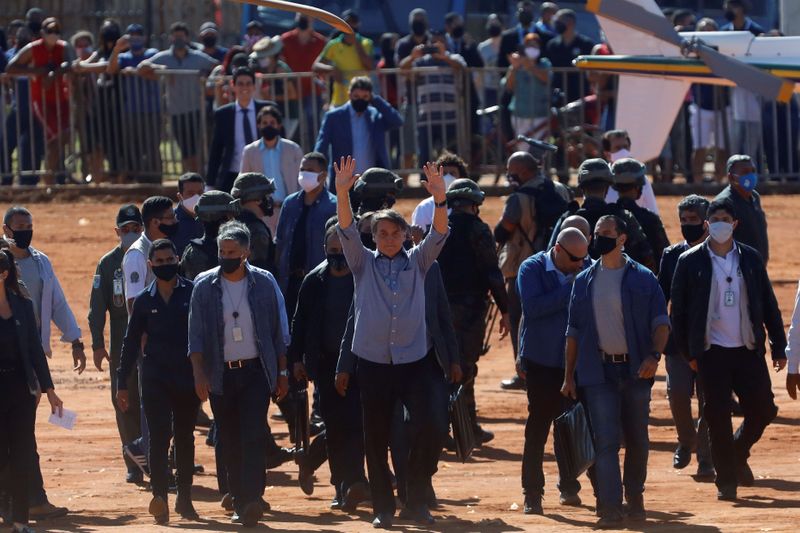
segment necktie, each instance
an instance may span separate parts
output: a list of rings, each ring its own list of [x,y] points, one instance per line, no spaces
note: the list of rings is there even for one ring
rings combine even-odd
[[[245,144],[248,145],[254,141],[254,137],[250,121],[249,120],[249,108],[242,108],[241,111],[243,113],[243,117],[242,121]]]

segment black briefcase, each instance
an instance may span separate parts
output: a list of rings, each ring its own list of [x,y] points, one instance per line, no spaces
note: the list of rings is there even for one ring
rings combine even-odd
[[[289,392],[289,399],[292,405],[291,412],[293,419],[291,441],[294,443],[295,451],[301,453],[307,452],[309,445],[310,434],[308,389],[304,388],[300,390],[294,390]]]
[[[577,402],[554,421],[554,439],[555,453],[560,475],[568,479],[575,479],[593,465],[595,460],[595,449],[587,414],[581,402]]]
[[[451,394],[449,404],[449,416],[452,427],[456,450],[456,455],[463,463],[469,458],[475,446],[475,438],[472,425],[472,421],[468,411],[466,399],[463,393],[463,387],[459,387],[456,392]]]

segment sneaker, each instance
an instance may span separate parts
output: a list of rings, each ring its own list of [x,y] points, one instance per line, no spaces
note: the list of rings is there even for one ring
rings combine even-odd
[[[580,497],[577,493],[573,494],[571,493],[561,492],[559,498],[559,504],[563,506],[572,506],[576,507],[581,505],[582,502]]]
[[[141,444],[141,439],[137,439],[130,443],[123,446],[123,450],[127,457],[140,469],[144,476],[150,477],[150,473],[148,459]]]
[[[151,500],[149,505],[148,512],[153,516],[156,523],[161,525],[166,524],[169,520],[169,508],[166,499],[160,496],[154,496]]]
[[[507,379],[501,381],[500,388],[504,390],[526,390],[526,381],[515,375],[513,378]]]
[[[68,514],[68,510],[66,507],[59,507],[54,505],[48,501],[46,501],[42,504],[29,507],[29,518],[38,521],[62,517]]]
[[[544,515],[542,504],[542,495],[525,495],[524,503],[523,508],[523,513],[527,515],[535,514],[536,515]]]

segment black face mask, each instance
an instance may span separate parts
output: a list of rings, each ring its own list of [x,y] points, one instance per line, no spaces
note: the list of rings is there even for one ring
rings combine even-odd
[[[566,32],[567,28],[566,24],[564,22],[560,21],[556,21],[554,24],[554,29],[557,34],[562,34]]]
[[[263,200],[259,203],[259,207],[264,214],[264,216],[268,217],[273,215],[274,209],[274,205],[271,197],[270,197]]]
[[[327,254],[326,257],[328,264],[330,268],[337,271],[341,271],[345,270],[348,266],[344,254]]]
[[[533,14],[528,11],[521,11],[518,15],[518,19],[521,25],[525,27],[529,26],[533,20]]]
[[[361,233],[360,238],[363,246],[371,250],[376,250],[376,245],[374,241],[373,237],[371,233]]]
[[[414,20],[411,25],[411,28],[414,35],[418,36],[422,36],[426,33],[427,29],[427,25],[425,21],[419,20]]]
[[[732,22],[735,20],[736,16],[735,12],[732,10],[726,10],[724,14],[724,18],[728,21]]]
[[[153,266],[151,269],[154,275],[159,279],[163,281],[169,281],[175,278],[177,274],[178,270],[178,264],[177,263],[173,264],[168,264]]]
[[[260,129],[260,133],[263,138],[269,141],[273,140],[279,135],[280,131],[276,128],[272,126],[267,126]]]
[[[202,38],[202,42],[204,46],[210,48],[214,47],[217,43],[217,36],[213,35],[209,35]]]
[[[218,262],[221,269],[224,273],[230,274],[234,272],[239,268],[242,263],[242,258],[226,258],[218,257]]]
[[[598,235],[595,235],[593,242],[593,246],[596,252],[600,255],[605,255],[609,253],[614,250],[617,246],[617,238]]]
[[[501,27],[497,25],[493,25],[488,28],[488,33],[490,37],[496,37],[500,35],[502,31]]]
[[[29,21],[28,26],[31,31],[34,35],[38,35],[40,33],[41,29],[41,22],[35,21]]]
[[[297,25],[298,29],[303,30],[304,30],[308,29],[309,25],[309,20],[306,18],[300,18],[298,21]]]
[[[219,229],[224,222],[225,221],[219,221],[207,222],[203,222],[204,232],[203,237],[204,241],[211,241],[215,242],[217,236],[219,232]]]
[[[21,249],[25,249],[29,248],[32,240],[33,230],[17,230],[13,232],[13,239],[17,247]]]
[[[507,174],[507,179],[509,183],[512,188],[517,188],[521,185],[521,181],[519,175],[513,174]]]
[[[179,228],[177,223],[169,225],[161,223],[158,227],[159,231],[165,235],[169,239],[175,236]]]
[[[358,113],[363,113],[367,108],[369,104],[368,101],[360,98],[356,98],[350,100],[352,108]]]
[[[462,38],[464,36],[465,30],[463,26],[457,26],[451,30],[451,35],[453,38],[458,39]]]
[[[693,243],[697,241],[702,237],[705,232],[704,224],[700,223],[702,224],[681,225],[681,231],[684,238],[688,243]]]

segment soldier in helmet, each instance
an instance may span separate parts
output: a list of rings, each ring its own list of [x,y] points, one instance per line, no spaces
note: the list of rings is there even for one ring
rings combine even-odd
[[[194,208],[198,220],[202,223],[204,230],[203,236],[198,239],[192,239],[186,247],[180,262],[180,270],[187,279],[193,280],[202,272],[218,266],[218,251],[216,241],[219,228],[223,223],[235,218],[238,213],[238,208],[233,197],[224,191],[211,190],[203,194]]]
[[[126,251],[141,235],[143,228],[141,213],[136,205],[129,204],[121,206],[117,215],[115,231],[120,243],[101,258],[97,266],[92,285],[88,318],[89,327],[91,332],[94,363],[98,370],[102,370],[103,359],[107,360],[111,374],[111,387],[112,403],[115,409],[117,428],[123,446],[139,438],[141,434],[137,377],[135,373],[130,376],[128,387],[131,392],[130,403],[138,408],[122,412],[114,400],[117,382],[113,375],[119,365],[123,341],[128,321],[128,315],[124,290],[124,277],[122,269],[122,260]],[[126,481],[130,483],[142,483],[144,474],[131,459],[123,453],[127,469]],[[107,313],[109,318],[110,328],[110,345],[106,348],[104,333]]]
[[[504,280],[495,255],[496,244],[489,226],[480,219],[478,214],[485,195],[474,181],[464,178],[453,180],[446,193],[447,205],[452,211],[449,216],[450,236],[445,243],[439,258],[443,279],[453,318],[453,324],[458,340],[464,377],[464,391],[467,397],[475,435],[481,444],[490,441],[494,435],[480,427],[477,421],[474,391],[474,383],[477,373],[477,362],[482,351],[489,292],[494,299],[502,316],[500,323],[500,333],[504,337],[510,330],[508,297],[504,284]]]
[[[372,238],[371,221],[373,213],[384,209],[391,209],[396,201],[396,196],[403,188],[403,180],[396,174],[386,169],[374,167],[364,172],[356,181],[351,194],[362,242],[366,247],[374,249],[375,245]]]
[[[664,250],[670,244],[660,217],[655,213],[644,207],[639,206],[637,202],[641,197],[646,180],[645,173],[645,166],[637,160],[632,158],[623,158],[615,162],[612,167],[612,171],[614,183],[613,188],[619,195],[616,205],[629,211],[639,223],[652,250],[656,265],[660,265],[660,260]],[[658,273],[657,267],[653,272]]]
[[[248,261],[251,265],[270,271],[274,276],[277,272],[275,265],[275,248],[272,233],[265,220],[273,214],[273,201],[271,196],[275,190],[274,181],[262,174],[253,172],[247,172],[239,175],[234,182],[231,192],[232,196],[239,201],[240,212],[237,219],[246,225],[251,234],[250,254]]]
[[[572,209],[564,214],[554,228],[553,236],[557,236],[565,219],[572,215],[578,215],[586,219],[593,231],[597,222],[602,216],[611,215],[619,217],[626,223],[627,231],[627,239],[625,245],[625,251],[633,259],[653,271],[657,270],[652,250],[639,223],[630,212],[616,204],[606,204],[605,197],[609,188],[614,182],[611,169],[606,161],[602,159],[596,158],[584,161],[579,168],[578,177],[578,186],[583,191],[584,199],[583,204],[576,210]],[[593,245],[590,249],[590,254],[593,259],[597,259],[601,255]],[[555,246],[555,237],[550,240],[550,247]]]

